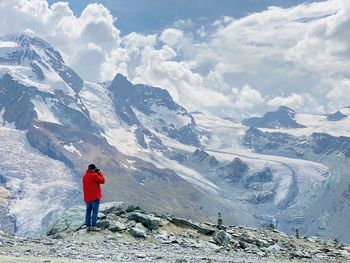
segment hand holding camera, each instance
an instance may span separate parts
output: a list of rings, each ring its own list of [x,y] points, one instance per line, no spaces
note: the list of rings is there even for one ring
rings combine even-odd
[[[100,172],[100,169],[96,168],[95,170],[95,174],[96,173]]]

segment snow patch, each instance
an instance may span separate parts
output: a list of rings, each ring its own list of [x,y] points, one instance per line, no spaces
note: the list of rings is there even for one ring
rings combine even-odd
[[[79,156],[80,157],[82,156],[79,150],[71,143],[70,145],[64,145],[63,147],[68,151],[72,153],[77,153]]]

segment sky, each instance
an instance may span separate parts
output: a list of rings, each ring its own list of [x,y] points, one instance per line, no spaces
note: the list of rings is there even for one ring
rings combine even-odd
[[[0,34],[29,31],[49,41],[62,55],[67,64],[73,68],[84,80],[94,82],[112,80],[116,73],[121,73],[134,83],[142,83],[167,89],[176,101],[190,110],[196,110],[241,119],[250,116],[255,116],[283,105],[290,107],[298,112],[315,113],[333,112],[339,107],[350,106],[350,84],[350,0],[307,1],[299,0],[132,0],[113,0],[95,1],[85,0],[64,2],[49,0],[0,0]]]

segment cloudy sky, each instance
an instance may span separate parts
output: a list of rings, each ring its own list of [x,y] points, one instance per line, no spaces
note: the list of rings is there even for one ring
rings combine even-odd
[[[86,0],[64,2],[48,0],[0,0],[0,34],[24,31],[31,31],[46,39],[61,52],[67,64],[77,71],[83,79],[90,81],[100,81],[111,80],[117,72],[124,74],[134,83],[142,83],[167,88],[175,100],[190,110],[199,110],[236,118],[241,118],[262,113],[282,105],[288,106],[300,112],[329,112],[343,106],[350,105],[350,46],[350,0],[311,1],[293,0],[115,0],[94,1]]]

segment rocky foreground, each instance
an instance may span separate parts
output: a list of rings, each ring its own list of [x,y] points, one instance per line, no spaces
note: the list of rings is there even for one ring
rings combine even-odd
[[[84,221],[85,206],[72,207],[47,230],[48,238],[24,238],[0,233],[0,262],[133,262],[264,262],[350,262],[350,254],[344,244],[336,241],[326,241],[313,237],[291,237],[275,229],[258,229],[239,226],[229,226],[206,223],[200,223],[168,215],[147,214],[138,207],[128,206],[120,202],[101,204],[98,225],[102,231],[87,232],[83,225]]]

